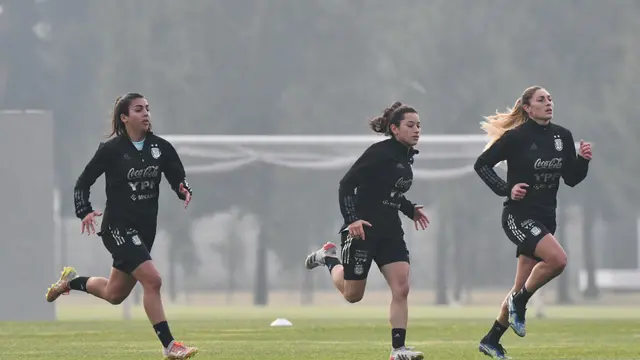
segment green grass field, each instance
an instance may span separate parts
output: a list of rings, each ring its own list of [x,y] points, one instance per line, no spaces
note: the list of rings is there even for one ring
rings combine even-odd
[[[344,306],[322,307],[255,308],[202,308],[171,306],[167,312],[175,338],[200,347],[200,352],[194,359],[262,359],[266,360],[305,359],[342,359],[351,360],[388,359],[390,336],[386,307]],[[127,321],[119,320],[121,309],[104,305],[100,306],[62,306],[58,308],[59,321],[47,323],[0,323],[0,359],[161,359],[160,345],[140,308],[133,308],[133,320]],[[546,319],[530,318],[528,326],[528,335],[522,340],[509,330],[502,341],[513,359],[640,359],[640,308],[588,307],[548,307]],[[407,342],[423,351],[426,359],[488,359],[477,351],[477,344],[493,321],[495,307],[456,308],[448,307],[412,307]],[[292,320],[293,328],[272,328],[268,325],[278,316]]]

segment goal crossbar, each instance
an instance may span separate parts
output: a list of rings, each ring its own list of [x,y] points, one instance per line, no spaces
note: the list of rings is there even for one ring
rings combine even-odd
[[[233,144],[256,145],[320,145],[343,144],[371,144],[385,139],[383,137],[375,135],[188,135],[173,134],[163,136],[167,141],[184,145],[188,144],[193,145]],[[419,142],[424,143],[459,144],[468,144],[472,143],[483,144],[487,142],[488,138],[484,135],[469,135],[460,134],[456,135],[422,135]]]
[[[346,168],[352,164],[366,147],[374,143],[382,141],[386,138],[378,135],[306,135],[280,134],[276,135],[171,134],[162,136],[174,145],[179,153],[197,159],[198,163],[193,163],[185,168],[191,173],[216,173],[229,172],[259,162],[294,169],[319,170],[333,170]],[[424,151],[421,156],[417,156],[413,176],[417,179],[451,179],[474,173],[472,160],[479,156],[488,140],[485,134],[448,134],[446,135],[421,135],[420,144],[416,147]],[[277,150],[277,146],[290,147],[288,151]],[[502,162],[496,166],[506,171],[506,165]],[[435,166],[434,162],[439,162],[440,166]],[[204,159],[209,163],[201,163]]]

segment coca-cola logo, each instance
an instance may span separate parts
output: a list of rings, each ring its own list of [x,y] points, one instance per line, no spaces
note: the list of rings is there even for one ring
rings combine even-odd
[[[555,158],[548,160],[543,160],[539,158],[535,161],[534,166],[535,170],[554,169],[562,169],[563,165],[563,159],[561,158]]]
[[[404,179],[402,176],[401,178],[397,180],[394,186],[394,187],[402,192],[407,192],[410,188],[412,184],[412,179]]]
[[[159,166],[149,166],[143,169],[130,168],[127,174],[127,180],[133,180],[145,178],[156,178],[159,174]]]

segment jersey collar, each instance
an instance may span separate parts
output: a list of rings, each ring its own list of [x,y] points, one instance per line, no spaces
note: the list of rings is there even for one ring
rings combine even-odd
[[[547,130],[550,128],[551,124],[551,122],[550,122],[546,125],[541,125],[537,123],[537,122],[530,118],[529,117],[526,123],[525,123],[528,127],[541,131]]]
[[[411,157],[414,155],[419,153],[419,151],[413,147],[408,147],[397,140],[393,137],[392,137],[388,140],[393,144],[393,148],[397,150],[398,152],[403,154],[409,157]]]

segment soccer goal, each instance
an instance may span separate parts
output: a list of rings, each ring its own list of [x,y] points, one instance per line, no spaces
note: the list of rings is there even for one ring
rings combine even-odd
[[[319,179],[317,184],[335,183],[337,175],[347,170],[368,146],[387,138],[376,135],[219,135],[169,134],[162,137],[173,144],[183,161],[188,176],[215,174],[227,174],[225,179],[233,179],[233,172],[241,172],[256,165],[280,168],[294,183],[298,179],[296,173],[306,176],[315,171]],[[417,182],[446,181],[471,176],[475,173],[473,167],[475,160],[482,151],[488,140],[484,134],[449,134],[447,135],[423,135],[417,147],[421,151],[415,158],[413,169],[417,189],[421,186]],[[208,274],[197,280],[202,282],[211,281],[211,277],[218,273],[217,269],[210,268],[202,272]],[[322,193],[315,195],[305,195],[319,200],[335,195],[331,193]],[[432,246],[429,242],[421,241],[416,246]],[[297,196],[282,200],[297,201]],[[128,300],[125,304],[125,318],[128,311]],[[505,168],[502,163],[499,167],[504,175]],[[210,266],[216,261],[209,261],[203,266]],[[312,191],[319,191],[311,184]],[[200,250],[211,251],[203,246]],[[207,189],[199,189],[199,194]],[[248,257],[257,255],[244,254]],[[256,174],[260,176],[260,169]]]
[[[163,137],[174,145],[181,156],[187,156],[198,161],[185,166],[189,174],[229,172],[256,163],[263,163],[275,166],[297,169],[322,171],[348,168],[365,149],[372,144],[386,139],[380,136],[352,135],[168,135]],[[473,161],[481,152],[488,139],[483,135],[427,135],[421,137],[419,145],[420,154],[415,157],[414,176],[416,180],[446,179],[464,176],[473,172]],[[433,166],[425,166],[426,161],[432,162]]]
[[[179,154],[197,160],[186,166],[186,171],[191,174],[228,172],[257,163],[263,163],[286,168],[321,171],[348,168],[369,145],[386,139],[377,135],[194,135],[173,134],[162,136],[175,146]],[[451,134],[447,135],[422,135],[416,148],[421,152],[415,156],[414,178],[418,180],[449,179],[465,176],[474,172],[473,165],[475,160],[483,150],[488,140],[486,135]],[[502,162],[498,167],[507,170]],[[576,148],[580,145],[576,142]]]
[[[260,164],[288,170],[299,170],[303,173],[316,172],[336,173],[346,171],[370,144],[387,139],[378,135],[210,135],[199,135],[172,134],[162,136],[173,144],[183,160],[187,174],[217,174],[234,172]],[[488,137],[483,134],[448,134],[446,135],[423,135],[416,147],[420,152],[415,158],[413,169],[415,181],[448,181],[474,175],[473,164],[488,142]],[[507,167],[502,162],[498,167],[503,175]]]
[[[312,172],[318,183],[334,182],[337,175],[347,170],[369,145],[387,139],[378,135],[222,135],[171,134],[161,136],[172,143],[182,160],[188,175],[193,180],[197,177],[206,177],[211,174],[224,175],[226,179],[236,179],[235,171],[240,179],[247,169],[260,177],[261,171],[251,167],[263,166],[279,168],[294,182]],[[472,175],[474,161],[482,151],[488,139],[483,134],[475,135],[457,134],[453,135],[423,135],[417,147],[421,152],[415,157],[413,169],[415,182],[430,180],[433,181],[453,179]],[[131,318],[131,300],[123,304],[124,318]],[[202,272],[208,274],[219,274],[219,269],[210,268]],[[333,195],[328,193],[317,194],[317,199]],[[211,275],[201,278],[202,282],[211,281]],[[199,253],[211,250],[203,245]],[[208,189],[199,188],[195,190],[200,194]],[[260,186],[257,178],[256,186]],[[244,254],[249,257],[256,255]]]

